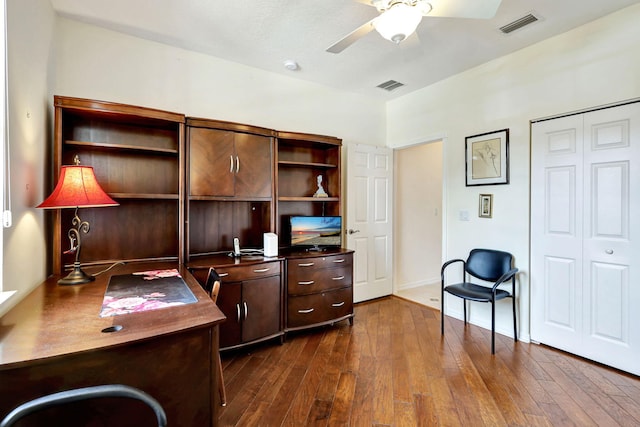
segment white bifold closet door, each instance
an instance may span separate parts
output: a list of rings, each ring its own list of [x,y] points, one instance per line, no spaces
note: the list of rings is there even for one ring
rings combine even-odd
[[[543,343],[634,374],[640,373],[640,103],[633,103],[532,123],[531,244],[531,337],[533,341]]]

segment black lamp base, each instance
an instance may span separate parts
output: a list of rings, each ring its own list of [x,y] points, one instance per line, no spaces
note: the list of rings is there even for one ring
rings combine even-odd
[[[88,283],[95,280],[96,277],[90,276],[83,271],[82,270],[79,263],[74,263],[74,267],[73,271],[69,273],[66,277],[63,278],[58,281],[58,285],[77,285],[81,284]]]

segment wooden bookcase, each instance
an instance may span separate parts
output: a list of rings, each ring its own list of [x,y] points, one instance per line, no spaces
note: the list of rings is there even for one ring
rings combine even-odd
[[[187,259],[233,251],[233,237],[239,237],[241,248],[263,248],[263,233],[274,231],[274,139],[275,131],[258,127],[228,122],[197,118],[187,118],[186,156],[187,182],[187,223],[185,233],[186,237]]]
[[[294,254],[289,249],[288,218],[292,215],[337,216],[342,215],[341,180],[341,140],[335,137],[279,131],[241,124],[200,118],[187,118],[181,114],[115,103],[57,96],[54,100],[55,116],[54,174],[57,180],[62,165],[72,164],[75,156],[79,156],[81,164],[93,167],[98,181],[107,193],[121,205],[114,207],[80,209],[79,216],[91,224],[91,232],[82,235],[82,249],[80,260],[83,265],[107,265],[117,261],[166,260],[184,264],[197,277],[211,267],[217,267],[227,286],[222,288],[218,299],[228,318],[237,317],[237,321],[221,325],[221,332],[226,347],[231,348],[282,336],[287,328],[303,328],[353,317],[350,251],[335,250],[330,254]],[[67,235],[74,213],[73,208],[53,212],[53,273],[60,275],[74,262],[74,254],[63,254],[69,246]],[[331,268],[306,269],[319,284],[308,295],[309,287],[289,287],[289,294],[285,293],[288,263],[284,260],[307,258],[306,263],[322,265],[326,259],[337,259],[341,269]],[[241,248],[262,249],[264,232],[277,232],[281,251],[279,257],[229,257],[235,236],[239,238]],[[322,184],[327,197],[315,197],[318,176],[322,176]]]
[[[277,180],[278,184],[277,203],[277,230],[280,246],[285,248],[288,244],[288,218],[293,215],[336,216],[341,215],[341,140],[333,137],[317,135],[287,132],[277,132]],[[313,196],[317,189],[317,178],[320,174],[322,178],[322,184],[328,197],[317,198]]]
[[[277,232],[281,248],[287,246],[287,218],[292,215],[341,215],[341,139],[327,136],[278,131],[249,125],[199,118],[187,118],[182,114],[116,103],[59,96],[55,96],[54,180],[53,187],[62,165],[72,164],[74,156],[78,155],[82,164],[93,167],[99,182],[110,196],[121,204],[116,207],[80,209],[80,217],[91,224],[90,233],[83,235],[81,258],[82,265],[105,264],[115,261],[174,259],[184,262],[194,256],[209,255],[232,250],[234,237],[239,237],[242,248],[262,248],[264,232]],[[60,275],[73,261],[73,254],[62,254],[69,246],[67,234],[74,213],[71,208],[53,212],[53,272]],[[318,174],[323,177],[323,185],[329,197],[315,198]]]
[[[151,260],[162,259],[182,261],[183,241],[180,226],[183,222],[183,192],[184,170],[181,159],[184,148],[184,115],[159,110],[101,101],[55,96],[54,175],[57,182],[61,166],[73,164],[73,159],[77,154],[82,165],[92,166],[101,186],[121,206],[101,208],[80,208],[79,213],[82,220],[90,222],[90,233],[82,235],[81,261],[83,265],[106,264],[116,261]],[[70,244],[67,235],[74,213],[73,208],[53,212],[53,272],[60,275],[74,260],[74,254],[63,254]]]

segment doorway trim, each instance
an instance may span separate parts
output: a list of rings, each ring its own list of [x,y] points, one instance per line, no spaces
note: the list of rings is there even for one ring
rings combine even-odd
[[[396,151],[407,149],[417,146],[440,142],[442,145],[442,178],[441,188],[442,196],[440,217],[441,215],[441,240],[440,245],[441,247],[440,256],[441,254],[440,265],[447,259],[447,236],[448,196],[447,188],[448,164],[448,155],[447,150],[448,138],[446,133],[434,134],[424,138],[416,138],[404,143],[396,144],[392,147],[394,151],[394,161],[395,159]],[[398,284],[394,279],[392,292],[395,296],[398,291]]]

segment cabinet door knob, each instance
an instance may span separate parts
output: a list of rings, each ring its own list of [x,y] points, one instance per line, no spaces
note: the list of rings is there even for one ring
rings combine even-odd
[[[330,306],[335,307],[340,307],[344,305],[345,304],[344,300],[343,302],[337,303],[332,303],[332,305]]]
[[[331,279],[335,281],[339,280],[342,280],[346,277],[343,275],[342,276],[334,277]]]
[[[229,273],[218,273],[219,277],[225,277],[229,275]]]
[[[337,259],[333,260],[333,263],[344,263],[345,261],[345,259]]]
[[[246,301],[243,302],[244,310],[244,320],[246,321],[248,314],[248,307]]]
[[[313,285],[315,282],[312,280],[308,281],[300,281],[299,280],[298,285]]]
[[[237,322],[240,322],[240,305],[238,304],[236,304],[237,312]]]
[[[269,271],[269,268],[263,268],[261,269],[254,269],[253,272],[256,273],[263,273]]]
[[[234,156],[230,155],[230,173],[233,173],[233,169],[234,163],[233,157]]]
[[[308,263],[299,263],[298,266],[301,267],[309,267],[314,265],[313,261]]]
[[[236,173],[240,172],[239,171],[240,165],[239,158],[240,157],[236,156]]]
[[[310,309],[306,309],[298,310],[298,313],[305,314],[307,314],[312,312],[315,310],[312,308]]]

